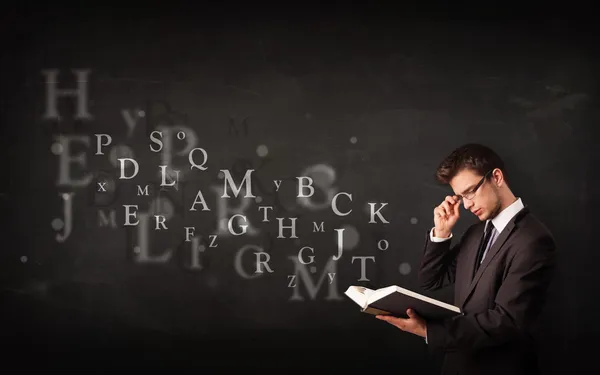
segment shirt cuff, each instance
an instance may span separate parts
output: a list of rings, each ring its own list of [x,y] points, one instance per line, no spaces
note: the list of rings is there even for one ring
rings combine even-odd
[[[447,240],[450,240],[452,237],[453,236],[451,232],[450,235],[450,236],[446,238],[439,237],[435,237],[433,236],[434,230],[434,228],[432,228],[430,232],[430,240],[433,242],[443,242]]]

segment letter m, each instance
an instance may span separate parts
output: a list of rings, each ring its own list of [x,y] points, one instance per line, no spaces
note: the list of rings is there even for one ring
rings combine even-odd
[[[140,185],[137,185],[138,191],[137,189],[137,194],[138,196],[143,195],[148,196],[149,194],[148,189],[148,185],[145,185],[144,189],[142,189]]]

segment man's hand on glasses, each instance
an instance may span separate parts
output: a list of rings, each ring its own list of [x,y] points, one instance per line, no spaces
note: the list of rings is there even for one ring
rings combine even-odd
[[[452,196],[446,196],[444,201],[441,204],[434,208],[434,222],[435,226],[434,231],[434,236],[437,237],[445,238],[449,237],[452,229],[460,217],[460,197],[456,195]]]

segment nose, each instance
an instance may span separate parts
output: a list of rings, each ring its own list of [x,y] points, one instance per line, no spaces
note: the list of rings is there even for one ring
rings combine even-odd
[[[462,201],[463,201],[464,206],[466,210],[469,210],[470,207],[473,206],[473,202],[472,202],[467,199],[463,199]]]

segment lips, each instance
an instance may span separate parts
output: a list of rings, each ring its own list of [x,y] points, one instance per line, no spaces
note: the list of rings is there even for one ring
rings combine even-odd
[[[481,209],[479,209],[473,212],[476,216],[477,215],[480,213]]]

